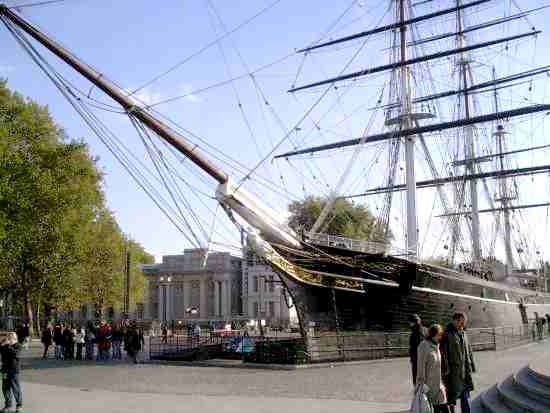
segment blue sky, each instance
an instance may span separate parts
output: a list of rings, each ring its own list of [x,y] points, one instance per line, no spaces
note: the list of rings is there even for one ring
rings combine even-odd
[[[140,92],[137,97],[149,104],[180,95],[188,96],[156,108],[233,158],[249,166],[256,165],[299,119],[320,94],[306,93],[295,99],[285,92],[295,81],[315,80],[338,73],[359,45],[315,54],[303,61],[301,55],[292,55],[293,50],[314,42],[328,27],[333,37],[372,27],[384,16],[388,2],[384,0],[353,2],[316,1],[222,0],[171,1],[121,0],[114,1],[68,0],[58,4],[22,9],[22,15],[38,25],[85,61],[128,90],[132,90],[209,44],[223,32],[218,16],[227,28],[233,28],[270,5],[269,10],[221,42],[223,52],[215,45]],[[0,76],[7,77],[9,87],[48,106],[54,118],[73,138],[83,138],[90,146],[92,153],[100,157],[99,165],[105,173],[105,187],[108,205],[115,213],[123,231],[142,243],[154,256],[177,253],[191,246],[137,186],[104,146],[87,128],[65,100],[2,28],[0,32]],[[282,188],[274,195],[266,186],[247,183],[248,188],[261,196],[283,214],[285,202],[310,193],[325,193],[336,181],[343,168],[341,161],[324,158],[307,167],[301,163],[267,162],[258,172]],[[338,92],[307,119],[292,135],[293,141],[319,144],[362,134],[369,117],[357,120],[348,119],[355,105],[373,103],[384,82],[381,76],[373,76],[368,83],[364,81],[346,104],[340,104]],[[545,33],[535,42],[523,42],[524,48],[510,50],[510,70],[523,70],[544,62],[549,36]],[[118,114],[102,113],[100,117],[141,157],[147,157],[129,122]],[[548,26],[541,14],[511,26],[510,32],[494,29],[489,37],[494,38],[528,30],[531,22],[544,31]],[[384,59],[381,46],[375,44],[350,66],[349,70],[381,64]],[[271,68],[255,73],[254,79],[245,76],[237,81],[205,91],[199,90],[271,63],[286,56],[290,56]],[[238,245],[238,235],[224,217],[225,224],[216,224],[220,243]],[[56,68],[85,91],[89,91],[89,84],[44,51]],[[329,127],[317,130],[312,126],[334,102],[338,103]],[[182,174],[206,192],[213,193],[213,182],[202,181],[185,165]],[[478,14],[475,21],[482,21],[494,12],[501,13],[499,6],[512,4],[502,0]],[[212,217],[190,193],[190,201],[205,218],[204,227],[209,230]],[[429,12],[453,2],[442,1],[427,5],[417,14]],[[443,30],[443,26],[453,23],[443,18],[437,26],[423,28],[427,34]],[[434,201],[419,195],[420,208],[430,210]],[[532,100],[546,103],[546,90],[541,87]],[[542,0],[521,1],[525,9],[545,4]],[[540,229],[536,236],[539,245],[547,241],[546,229]],[[394,216],[397,233],[402,226],[402,211]],[[350,10],[334,28],[330,26],[351,4]],[[433,217],[418,219],[424,227],[430,227]],[[489,62],[498,58],[488,53],[479,61]],[[378,184],[358,183],[356,187],[364,189]],[[11,0],[8,5],[22,4],[24,0]],[[539,143],[543,137],[530,137],[533,143]],[[545,186],[544,197],[547,193],[548,181],[539,181]],[[96,89],[91,95],[104,100]],[[363,162],[371,162],[374,158],[365,155]],[[287,141],[282,147],[287,150],[293,146]],[[381,201],[373,201],[372,208],[378,208]],[[524,132],[519,135],[523,139],[530,133]],[[440,68],[434,64],[433,70],[436,74]],[[433,242],[433,251],[441,247]],[[514,99],[506,94],[509,104]],[[193,143],[203,144],[191,137]],[[206,199],[213,210],[214,204]]]

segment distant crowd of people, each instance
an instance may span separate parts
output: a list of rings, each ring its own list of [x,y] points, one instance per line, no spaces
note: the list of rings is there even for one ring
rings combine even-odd
[[[41,341],[44,348],[43,355],[44,359],[48,358],[49,350],[53,345],[55,359],[62,360],[94,360],[98,361],[121,360],[123,349],[134,363],[138,363],[138,354],[143,349],[144,339],[142,331],[136,327],[135,323],[108,323],[103,320],[94,324],[89,323],[86,328],[58,323],[54,325],[48,324],[41,333]]]

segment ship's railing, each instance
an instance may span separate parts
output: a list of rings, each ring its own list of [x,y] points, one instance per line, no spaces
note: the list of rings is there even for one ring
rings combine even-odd
[[[391,246],[389,243],[361,240],[319,233],[306,232],[304,235],[304,241],[317,245],[331,247],[347,249],[354,251],[375,254],[389,253]]]

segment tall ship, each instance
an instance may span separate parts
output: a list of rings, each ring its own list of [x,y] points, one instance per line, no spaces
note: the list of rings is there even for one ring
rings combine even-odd
[[[352,2],[336,20],[338,36],[329,30],[320,39],[296,51],[298,66],[289,87],[289,99],[299,100],[305,109],[266,151],[259,150],[260,162],[248,166],[225,158],[185,129],[162,115],[155,107],[107,78],[103,73],[87,64],[19,14],[16,7],[0,6],[2,23],[138,183],[188,238],[212,240],[210,234],[181,188],[190,191],[209,176],[217,186],[209,210],[216,217],[221,210],[237,235],[278,273],[296,309],[303,333],[310,326],[329,331],[350,329],[395,331],[407,328],[410,314],[418,314],[427,322],[445,322],[457,311],[466,312],[471,328],[525,324],[530,319],[550,313],[544,239],[550,208],[548,189],[550,142],[543,129],[550,107],[547,90],[550,67],[541,32],[532,21],[548,14],[549,7],[535,1],[524,2],[487,0],[417,1],[391,0],[379,2]],[[284,194],[301,185],[302,197],[315,195],[307,182],[324,180],[322,209],[312,226],[290,229],[287,215],[268,205],[275,199],[254,193],[253,178],[270,163],[282,182],[259,176],[263,188]],[[160,185],[168,189],[165,199],[152,190],[140,160],[131,156],[97,115],[97,110],[111,110],[128,117],[149,154]],[[368,207],[372,214],[372,235],[363,240],[325,233],[341,200]],[[87,93],[59,73],[43,54],[44,47],[92,83]],[[173,161],[190,160],[203,175],[190,182],[175,175]],[[212,6],[219,30],[216,44],[227,62],[221,43],[239,28],[228,30]],[[252,69],[245,75],[253,84],[260,101],[269,107],[269,101]],[[348,15],[358,6],[373,12],[374,19],[353,19]],[[242,106],[239,87],[234,88],[239,110],[252,137],[253,127]],[[315,78],[324,59],[333,75]],[[296,180],[285,179],[282,170],[297,169]],[[358,20],[364,30],[342,34]],[[343,107],[329,127],[325,117]],[[98,99],[92,89],[101,90],[110,100]],[[310,144],[321,136],[327,143]],[[284,122],[272,111],[279,124]]]

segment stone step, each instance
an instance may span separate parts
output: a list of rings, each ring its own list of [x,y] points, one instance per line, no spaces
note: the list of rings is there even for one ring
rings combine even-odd
[[[496,384],[473,400],[475,401],[480,398],[482,409],[484,410],[472,410],[473,412],[478,413],[484,412],[491,413],[516,413],[516,411],[510,408],[502,402],[498,394],[497,386]]]
[[[550,385],[544,385],[539,381],[531,374],[531,370],[527,367],[525,367],[513,375],[516,386],[520,387],[524,393],[528,394],[531,397],[536,399],[546,406],[550,413]]]
[[[471,401],[471,412],[474,413],[483,413],[484,411],[481,401],[481,399],[479,396]]]
[[[531,364],[527,366],[530,375],[537,381],[541,384],[545,386],[550,387],[550,377],[540,372],[538,368],[535,366],[531,366]]]
[[[538,400],[523,392],[521,387],[515,384],[513,376],[510,376],[497,385],[497,391],[500,398],[507,405],[515,411],[529,413],[548,413],[550,409]]]

